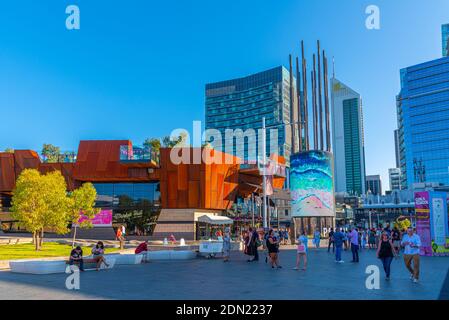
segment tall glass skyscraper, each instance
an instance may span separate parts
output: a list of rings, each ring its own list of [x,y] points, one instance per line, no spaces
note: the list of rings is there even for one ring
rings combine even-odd
[[[361,96],[356,92],[340,81],[335,78],[331,78],[332,122],[332,139],[335,171],[334,169],[335,192],[343,192],[354,195],[360,195],[365,194],[365,166],[364,143],[363,115],[362,108]]]
[[[449,55],[449,49],[448,45],[449,41],[449,24],[446,24],[442,25],[442,51],[443,57],[448,57]]]
[[[400,161],[402,176],[402,186],[411,189],[416,182],[435,182],[449,185],[449,56],[423,63],[400,70],[401,90],[397,98],[397,110],[400,146]]]
[[[239,156],[239,151],[235,137],[231,136],[226,140],[226,129],[234,130],[239,129],[246,133],[248,129],[253,129],[256,136],[262,127],[262,117],[266,118],[267,136],[266,154],[273,153],[273,147],[278,146],[278,154],[285,156],[288,164],[291,152],[290,103],[290,73],[285,67],[281,66],[275,68],[241,78],[206,84],[206,100],[205,105],[206,129],[216,129],[222,134],[222,151],[226,151],[224,147],[227,142],[234,140],[232,154]],[[261,152],[258,148],[258,138],[246,135],[244,139],[244,160],[257,160],[257,156],[261,156]],[[295,78],[293,78],[293,97],[296,97],[296,91]],[[277,129],[277,137],[270,129]]]

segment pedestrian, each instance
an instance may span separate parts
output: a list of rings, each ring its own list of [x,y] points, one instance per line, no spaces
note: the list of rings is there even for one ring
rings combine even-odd
[[[358,252],[359,248],[359,236],[357,228],[354,227],[351,232],[352,233],[349,233],[348,237],[350,240],[351,249],[352,255],[352,261],[350,262],[358,263],[359,261],[359,256]]]
[[[321,235],[319,229],[315,229],[314,236],[314,243],[316,248],[319,248],[320,246],[320,239]]]
[[[276,265],[277,268],[282,268],[279,264],[278,258],[279,248],[279,238],[276,238],[272,229],[270,229],[268,234],[269,234],[267,241],[267,245],[270,258],[270,261],[273,269]]]
[[[348,249],[348,242],[349,238],[348,233],[346,230],[343,230],[344,240],[343,238],[344,250],[347,251]]]
[[[375,243],[376,239],[375,237],[375,233],[374,229],[370,229],[369,232],[369,239],[368,241],[369,245],[369,249],[371,249],[375,248]]]
[[[328,252],[330,252],[330,248],[332,244],[332,251],[335,252],[335,246],[334,239],[333,235],[334,237],[334,232],[333,228],[330,228],[328,239]]]
[[[377,253],[376,254],[378,258],[382,261],[382,263],[386,276],[386,280],[390,280],[391,267],[391,263],[396,254],[395,247],[394,249],[393,243],[389,237],[387,232],[383,232],[381,236],[381,239],[378,245]]]
[[[231,244],[230,228],[226,226],[225,231],[223,238],[223,262],[225,262],[229,261],[230,256]]]
[[[307,236],[305,232],[304,232],[298,237],[297,254],[296,265],[294,269],[295,270],[299,270],[299,269],[301,262],[301,258],[303,261],[303,266],[302,270],[306,272],[307,264],[307,256],[308,240]]]
[[[247,250],[246,254],[254,258],[249,258],[247,261],[249,262],[258,261],[258,254],[256,240],[258,237],[257,231],[255,230],[251,227],[250,228],[249,226],[246,246]]]
[[[400,239],[400,233],[397,227],[395,226],[392,231],[391,236],[393,245],[397,256],[400,254],[400,246],[401,248]]]
[[[367,233],[366,229],[364,229],[362,230],[361,241],[361,249],[365,249],[367,242]]]
[[[407,268],[410,273],[410,279],[415,283],[419,282],[420,268],[420,258],[419,254],[421,243],[420,237],[417,235],[411,227],[409,227],[406,234],[403,236],[402,240],[401,245],[405,247],[404,250],[404,256],[403,254],[405,264]],[[411,266],[413,262],[413,267]]]
[[[342,249],[343,249],[344,235],[342,230],[337,228],[333,235],[333,239],[336,250],[335,249],[336,256],[336,260],[334,260],[338,263],[344,263],[344,262],[341,257]]]

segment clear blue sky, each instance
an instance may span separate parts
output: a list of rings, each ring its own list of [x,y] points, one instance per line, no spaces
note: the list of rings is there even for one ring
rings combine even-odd
[[[335,56],[337,77],[363,95],[367,174],[382,174],[385,188],[388,183],[387,169],[395,165],[393,131],[396,127],[395,97],[399,90],[399,69],[441,56],[440,24],[449,22],[449,1],[445,0],[349,0],[345,1],[323,0],[191,0],[142,1],[80,0],[1,1],[0,8],[0,108],[2,116],[0,130],[0,150],[7,147],[40,150],[43,143],[52,143],[66,150],[76,150],[80,139],[131,139],[138,145],[147,137],[168,135],[175,128],[191,128],[193,120],[204,120],[204,83],[242,76],[287,63],[289,53],[299,54],[299,41],[304,38],[309,56],[316,39],[320,39],[329,56]],[[70,4],[79,5],[81,13],[81,31],[68,31],[65,27],[65,8]],[[379,5],[381,12],[381,30],[366,30],[365,25],[365,8],[371,4]]]

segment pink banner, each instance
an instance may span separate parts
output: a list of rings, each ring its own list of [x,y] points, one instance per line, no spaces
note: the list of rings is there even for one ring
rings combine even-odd
[[[105,210],[102,209],[98,214],[94,216],[94,217],[91,221],[94,227],[99,227],[112,226],[112,210],[109,209]],[[81,214],[80,215],[79,223],[81,223],[89,219],[85,216]]]
[[[422,192],[415,192],[414,196],[415,202],[416,226],[416,231],[419,236],[421,240],[420,255],[428,256],[432,256],[432,243],[431,239],[430,218],[429,196],[429,192],[426,191]]]

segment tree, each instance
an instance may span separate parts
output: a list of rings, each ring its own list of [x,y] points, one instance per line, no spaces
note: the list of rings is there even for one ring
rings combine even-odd
[[[12,199],[12,217],[21,222],[25,229],[33,234],[33,240],[36,250],[40,250],[42,245],[45,229],[51,229],[59,234],[63,234],[68,231],[67,224],[67,214],[70,203],[67,196],[66,189],[66,183],[64,178],[59,171],[54,171],[42,176],[36,169],[24,169],[17,180]]]
[[[74,247],[76,236],[77,227],[86,228],[91,228],[92,224],[91,220],[99,213],[100,209],[94,207],[97,194],[96,190],[92,183],[88,182],[83,184],[80,188],[76,189],[69,194],[69,218],[73,228],[74,229],[72,243],[72,248]],[[80,223],[80,214],[82,214],[86,219]]]
[[[6,148],[4,151],[4,152],[9,153],[14,153],[14,149],[10,148]]]
[[[172,148],[177,145],[179,147],[186,147],[187,145],[187,137],[188,137],[186,132],[181,132],[177,138],[168,136],[163,137],[162,142],[164,147],[168,148]]]
[[[148,138],[144,141],[143,146],[147,148],[148,148],[157,153],[158,153],[161,147],[161,142],[159,138]]]
[[[54,163],[54,162],[58,162],[60,154],[60,148],[55,146],[51,144],[44,144],[41,153],[43,157],[44,155],[45,161],[45,162]]]

